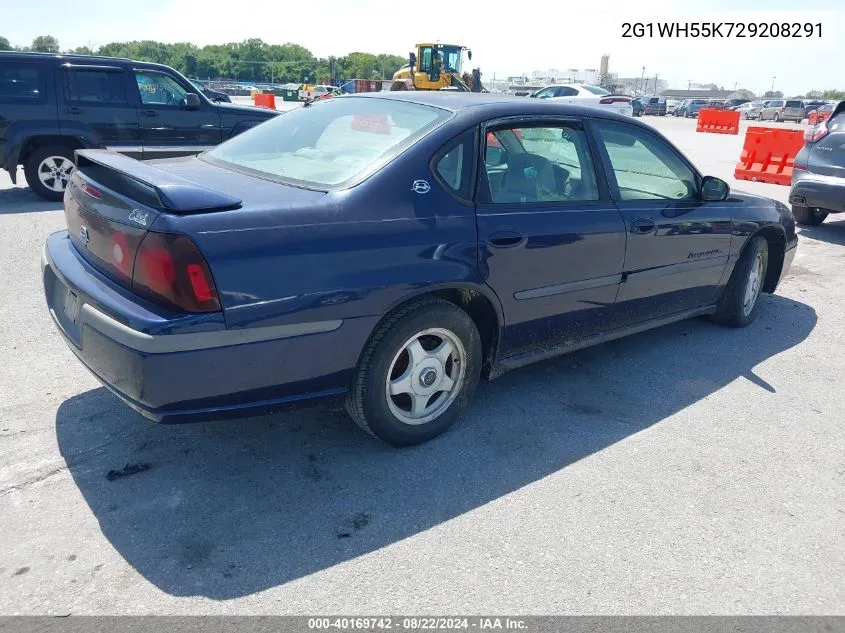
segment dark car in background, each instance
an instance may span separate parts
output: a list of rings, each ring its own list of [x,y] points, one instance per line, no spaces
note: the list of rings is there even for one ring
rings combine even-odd
[[[666,116],[667,112],[667,102],[665,97],[659,97],[655,96],[644,99],[644,114],[647,115]]]
[[[702,107],[702,109],[729,110],[729,106],[727,102],[723,100],[709,100]]]
[[[479,378],[492,379],[525,364],[682,319],[710,315],[716,322],[739,328],[752,322],[761,308],[760,293],[773,292],[793,261],[797,240],[790,208],[771,199],[731,192],[726,182],[700,173],[680,151],[654,129],[623,114],[543,100],[433,91],[396,92],[330,98],[281,116],[197,156],[145,163],[103,150],[81,150],[65,199],[66,230],[49,236],[42,257],[44,291],[50,314],[71,350],[114,393],[150,420],[175,422],[241,415],[326,399],[341,402],[360,428],[393,445],[419,444],[445,431],[466,410]]]
[[[686,118],[694,118],[698,117],[698,114],[701,109],[707,106],[709,100],[703,99],[692,99],[687,105],[682,115]]]
[[[23,166],[27,183],[35,193],[48,200],[61,200],[74,165],[74,150],[90,148],[108,148],[135,158],[148,159],[197,154],[278,114],[270,110],[211,101],[180,73],[167,66],[118,58],[34,53],[0,52],[0,167],[7,170],[15,183],[19,164]]]
[[[751,101],[750,99],[737,98],[735,99],[730,99],[725,101],[728,110],[733,110],[742,105]]]
[[[216,102],[220,102],[231,103],[231,98],[227,93],[210,89],[197,80],[190,80],[190,83],[202,94],[211,101]]]
[[[812,100],[808,101],[804,101],[804,118],[809,118],[810,111],[816,110],[822,106],[829,105],[826,101],[816,100]]]
[[[845,213],[845,101],[839,103],[825,121],[807,129],[804,134],[805,144],[795,158],[789,199],[795,218],[799,224],[813,226],[821,224],[830,213]]]

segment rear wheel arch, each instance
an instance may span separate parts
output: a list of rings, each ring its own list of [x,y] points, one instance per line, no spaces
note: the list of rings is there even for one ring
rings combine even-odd
[[[398,311],[413,303],[432,298],[442,299],[457,306],[469,315],[475,324],[481,338],[482,348],[482,367],[481,376],[485,379],[489,378],[498,353],[504,320],[500,305],[496,297],[474,285],[460,285],[424,289],[418,293],[403,299],[390,306],[373,329],[375,333],[382,324]]]
[[[65,146],[72,150],[82,149],[86,147],[85,143],[78,137],[74,136],[54,135],[34,135],[26,138],[22,143],[18,158],[18,164],[24,164],[29,157],[36,151],[41,148],[47,146]]]

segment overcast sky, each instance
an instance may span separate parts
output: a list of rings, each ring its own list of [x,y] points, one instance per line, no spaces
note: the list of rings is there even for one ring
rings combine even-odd
[[[706,2],[599,0],[594,2],[475,0],[435,2],[399,2],[395,0],[286,0],[233,2],[229,0],[142,0],[138,3],[109,0],[75,0],[60,10],[20,0],[0,0],[0,33],[16,45],[29,44],[36,35],[49,34],[58,38],[63,48],[127,40],[190,41],[200,45],[257,37],[272,43],[296,42],[305,46],[318,56],[342,55],[352,51],[405,54],[419,41],[434,40],[465,44],[473,49],[472,67],[481,67],[485,79],[548,69],[598,68],[602,53],[610,54],[610,70],[624,76],[640,76],[644,65],[646,76],[667,79],[671,87],[686,88],[688,81],[744,87],[760,93],[771,88],[773,75],[775,88],[792,95],[814,89],[845,88],[841,62],[834,62],[837,37],[845,34],[845,0],[710,0]],[[822,36],[809,38],[732,39],[622,38],[623,22],[793,22],[822,24]]]

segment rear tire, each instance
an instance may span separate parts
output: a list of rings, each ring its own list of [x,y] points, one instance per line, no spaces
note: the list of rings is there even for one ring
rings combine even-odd
[[[54,201],[62,201],[66,187],[74,167],[74,151],[71,147],[64,145],[50,145],[39,148],[32,152],[25,162],[24,167],[24,172],[27,183],[34,193],[47,200]]]
[[[804,226],[817,226],[823,223],[829,213],[816,208],[793,206],[792,208],[792,212],[798,224]]]
[[[716,312],[713,316],[713,320],[719,324],[735,327],[744,327],[750,324],[756,318],[760,303],[759,299],[766,276],[768,264],[768,242],[761,236],[756,236],[751,238],[745,247],[732,273],[729,281],[718,303]]]
[[[414,302],[397,310],[380,325],[364,349],[346,401],[346,411],[363,430],[389,444],[399,447],[420,444],[446,431],[463,413],[479,381],[482,353],[481,340],[474,322],[466,313],[452,303],[433,298]]]
[[[773,122],[779,122],[779,114],[777,113],[776,112],[773,116]]]

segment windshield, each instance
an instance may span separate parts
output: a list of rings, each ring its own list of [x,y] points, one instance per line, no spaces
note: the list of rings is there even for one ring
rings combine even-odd
[[[461,48],[454,46],[442,46],[437,50],[439,50],[443,66],[443,72],[452,72],[461,73]]]
[[[697,105],[703,105],[707,103],[707,101],[705,100],[694,100],[692,103],[692,104]]]
[[[233,138],[202,155],[203,160],[281,182],[323,189],[341,188],[352,185],[374,172],[450,116],[450,112],[439,108],[379,98],[342,97],[324,101],[280,115]]]
[[[192,85],[199,90],[202,91],[204,90],[204,86],[198,82],[193,80],[189,80]]]
[[[595,95],[603,96],[612,94],[610,92],[602,88],[595,86],[586,85],[582,85],[579,87]]]

